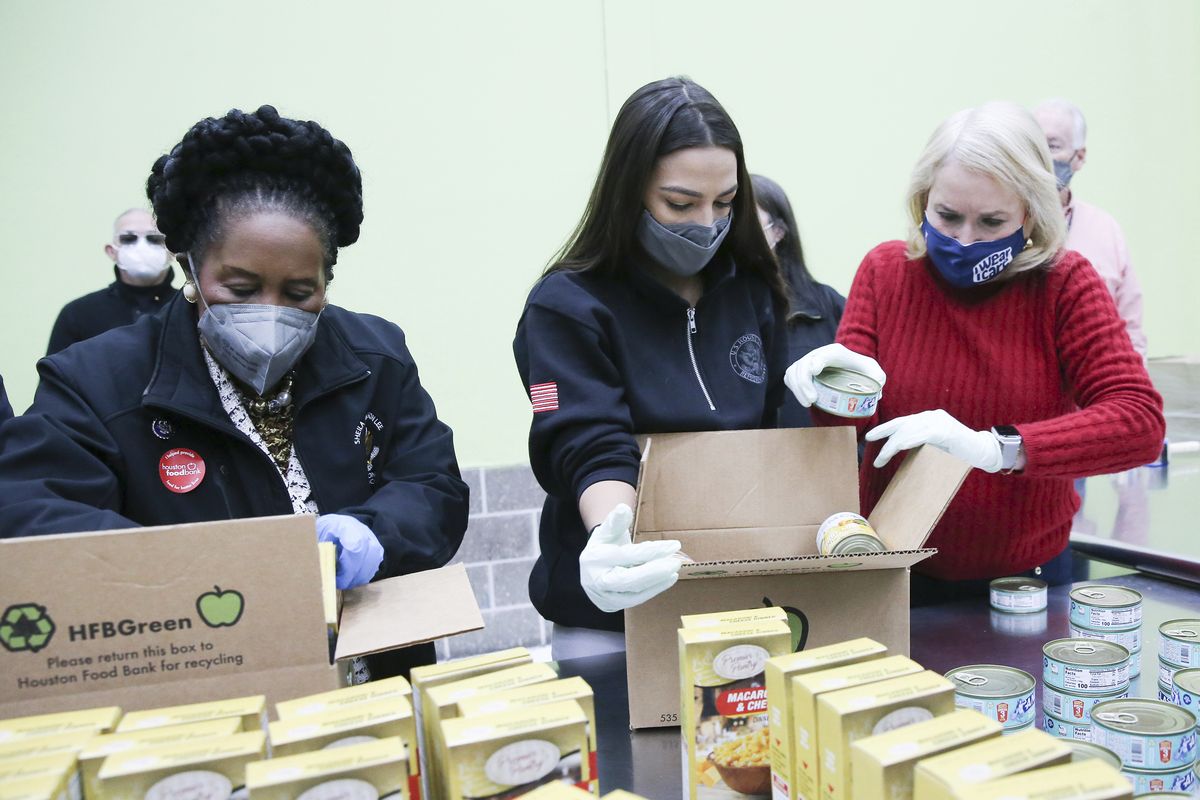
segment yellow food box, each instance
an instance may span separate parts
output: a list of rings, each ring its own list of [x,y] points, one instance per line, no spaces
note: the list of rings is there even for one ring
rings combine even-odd
[[[610,792],[602,797],[601,800],[646,800],[646,798],[628,791],[618,789]]]
[[[1130,800],[1133,796],[1132,783],[1111,765],[1095,760],[1035,770],[974,786],[954,797],[973,800]]]
[[[78,772],[78,762],[76,752],[59,752],[51,754],[0,762],[0,784],[28,779],[48,777],[59,781],[65,780],[69,800],[79,800],[83,797],[81,783]]]
[[[16,740],[0,745],[0,763],[10,760],[29,758],[60,753],[78,753],[89,743],[99,735],[94,729],[84,729],[56,735]]]
[[[1001,724],[973,710],[961,709],[946,715],[857,741],[851,745],[851,765],[853,793],[858,798],[886,798],[890,800],[913,800],[913,771],[917,761],[977,742],[999,737],[1003,731]]]
[[[429,764],[426,749],[426,743],[429,732],[426,717],[423,710],[425,695],[432,687],[482,674],[532,662],[532,656],[526,648],[518,647],[458,660],[411,668],[409,676],[412,688],[412,701],[416,720],[419,766],[422,776],[422,795],[431,798],[428,789]]]
[[[817,699],[823,694],[922,672],[921,666],[905,656],[888,656],[854,664],[797,675],[791,679],[791,714],[787,733],[772,725],[772,735],[790,733],[792,738],[791,759],[788,769],[790,780],[788,784],[795,797],[814,800],[820,795],[820,758],[817,711]],[[775,776],[773,763],[773,786],[778,780]]]
[[[953,712],[955,708],[954,686],[942,676],[930,670],[824,694],[817,699],[817,737],[820,762],[820,797],[826,800],[851,800],[855,797],[850,768],[850,746],[855,741]]]
[[[688,615],[680,616],[681,627],[685,628],[702,627],[710,627],[733,624],[738,625],[756,624],[762,622],[781,621],[787,623],[787,613],[780,607],[761,607],[751,609]]]
[[[194,798],[224,798],[244,790],[246,768],[249,763],[264,759],[266,750],[266,736],[259,730],[230,736],[128,751],[110,756],[103,762],[99,774],[99,789],[96,797],[89,796],[87,800],[126,800],[149,797],[159,800]]]
[[[326,692],[278,702],[276,708],[278,719],[285,720],[297,717],[333,711],[362,703],[368,703],[391,697],[401,696],[411,700],[412,690],[410,684],[402,675],[390,678],[379,680]]]
[[[794,774],[797,762],[791,679],[800,675],[883,658],[888,651],[885,646],[868,638],[860,638],[828,646],[775,657],[768,660],[765,675],[768,700],[772,781],[772,795],[774,800],[797,800],[797,780]]]
[[[92,738],[79,752],[79,771],[82,779],[84,796],[90,799],[99,793],[99,771],[105,759],[112,755],[138,749],[156,748],[168,745],[188,743],[204,739],[226,738],[242,731],[242,720],[237,717],[226,717],[194,723],[103,735]]]
[[[680,675],[680,730],[684,797],[696,800],[702,787],[748,794],[770,793],[770,768],[768,722],[768,697],[764,673],[768,659],[791,652],[791,631],[785,621],[772,621],[742,625],[682,628],[678,632]]]
[[[289,756],[304,752],[324,750],[385,738],[399,737],[410,749],[415,734],[411,704],[404,696],[395,696],[381,699],[371,703],[362,703],[328,712],[271,722],[269,728],[274,757]]]
[[[475,800],[500,796],[511,796],[517,787],[534,788],[546,783],[561,782],[585,788],[591,779],[585,754],[589,745],[588,719],[577,701],[565,701],[488,715],[447,719],[442,725],[446,750],[443,767],[447,785],[438,800]]]
[[[249,800],[293,800],[301,796],[307,800],[355,798],[388,798],[392,800],[411,800],[406,745],[399,737],[387,737],[379,740],[251,763],[246,767],[246,783]]]
[[[83,730],[91,730],[97,733],[105,733],[113,730],[121,716],[121,709],[117,707],[103,707],[85,710],[65,712],[0,720],[0,744],[22,739],[62,734]]]
[[[444,746],[442,736],[442,725],[446,720],[460,716],[457,704],[463,699],[484,696],[519,687],[556,680],[558,676],[557,671],[547,664],[534,662],[486,673],[461,680],[430,687],[426,693],[424,709],[428,725],[426,746],[430,749],[426,761],[434,766],[424,780],[430,789],[428,797],[439,797],[447,785],[438,767],[444,762]]]
[[[576,676],[522,687],[488,695],[462,699],[458,703],[460,715],[465,717],[499,713],[513,709],[569,700],[574,700],[579,703],[588,719],[589,735],[588,761],[592,778],[588,789],[598,793],[598,763],[597,736],[594,696],[591,688],[583,678]],[[550,784],[547,786],[560,786],[563,784]]]
[[[592,793],[562,782],[546,783],[531,791],[518,795],[525,800],[583,800],[594,797]]]
[[[69,800],[69,778],[68,774],[57,776],[42,776],[2,782],[0,786],[0,800]]]
[[[229,717],[237,717],[241,719],[243,730],[248,732],[264,730],[266,723],[266,699],[264,694],[244,697],[131,712],[124,716],[115,731],[121,733],[160,727],[198,722]]]
[[[1068,763],[1072,752],[1070,746],[1062,740],[1038,730],[1028,730],[951,751],[941,755],[919,761],[914,771],[914,800],[947,800],[967,794],[979,784],[1031,770]]]

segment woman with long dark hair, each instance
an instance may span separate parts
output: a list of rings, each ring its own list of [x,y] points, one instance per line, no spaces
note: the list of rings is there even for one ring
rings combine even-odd
[[[679,542],[629,543],[639,457],[637,434],[774,427],[787,363],[785,316],[787,291],[758,219],[740,135],[726,112],[709,92],[686,78],[671,78],[643,86],[626,101],[616,118],[589,202],[573,235],[530,294],[514,340],[515,361],[533,404],[529,454],[536,476],[548,495],[540,521],[541,552],[530,578],[530,597],[543,616],[554,622],[553,648],[556,659],[624,648],[622,611],[670,588],[677,578]]]

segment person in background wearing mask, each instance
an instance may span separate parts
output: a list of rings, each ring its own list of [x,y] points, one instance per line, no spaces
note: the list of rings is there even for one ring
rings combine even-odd
[[[107,287],[71,301],[60,312],[52,329],[47,355],[53,354],[76,342],[91,338],[110,329],[132,323],[144,315],[154,313],[171,299],[175,292],[172,286],[174,274],[170,264],[172,258],[165,245],[165,237],[159,231],[151,214],[143,209],[130,209],[119,216],[114,223],[113,241],[104,246],[105,253],[114,263],[115,280]]]
[[[0,424],[14,417],[13,410],[8,398],[5,390],[2,376],[0,376]]]
[[[540,553],[529,580],[532,603],[553,624],[552,653],[556,660],[624,649],[624,610],[670,588],[679,576],[678,541],[630,543],[639,454],[638,434],[775,427],[786,365],[786,290],[759,223],[739,132],[712,94],[688,79],[670,78],[642,86],[625,102],[616,117],[590,199],[574,234],[531,292],[517,328],[514,347],[517,368],[533,404],[529,446],[532,469],[548,495],[540,521]]]
[[[914,169],[908,194],[909,240],[883,243],[866,255],[853,282],[836,343],[813,352],[789,368],[785,381],[804,406],[814,402],[813,376],[832,364],[887,378],[876,415],[861,424],[867,443],[860,482],[863,513],[870,513],[908,449],[928,443],[974,466],[927,543],[940,552],[912,568],[912,603],[946,602],[961,596],[987,596],[989,578],[1036,573],[1052,584],[1071,580],[1068,538],[1079,499],[1071,484],[1076,477],[1122,471],[1152,461],[1161,449],[1164,427],[1162,404],[1099,276],[1083,256],[1064,248],[1066,232],[1046,140],[1029,112],[1012,103],[991,103],[952,115],[935,130]],[[846,423],[814,408],[818,424]]]
[[[1065,247],[1083,255],[1099,273],[1114,301],[1135,349],[1144,359],[1147,354],[1147,340],[1143,327],[1143,299],[1140,283],[1134,271],[1122,229],[1111,215],[1099,208],[1076,198],[1070,186],[1071,178],[1086,163],[1086,121],[1079,108],[1066,100],[1052,99],[1039,104],[1033,113],[1046,137],[1058,185],[1060,200],[1065,213],[1068,229]]]
[[[468,488],[460,477],[449,427],[439,421],[398,326],[326,303],[339,248],[356,242],[363,217],[361,176],[348,148],[317,123],[284,119],[269,105],[249,114],[238,110],[196,123],[174,149],[155,163],[146,187],[168,247],[179,254],[189,282],[160,312],[39,361],[40,382],[30,412],[0,427],[0,536],[17,536],[162,525],[285,514],[315,514],[318,538],[337,544],[337,586],[342,589],[446,564],[459,547],[467,524]],[[405,672],[412,664],[433,663],[433,646],[425,645],[367,659],[375,677]],[[179,475],[179,463],[200,467]]]
[[[792,207],[782,187],[774,181],[761,175],[751,175],[758,216],[768,242],[775,255],[789,290],[790,308],[788,315],[788,364],[793,363],[814,349],[834,342],[846,299],[831,287],[816,281],[807,268]],[[779,413],[778,427],[808,427],[812,425],[809,410],[799,404],[791,394],[787,393]]]

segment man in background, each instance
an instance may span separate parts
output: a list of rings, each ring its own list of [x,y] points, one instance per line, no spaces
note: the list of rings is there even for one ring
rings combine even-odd
[[[151,214],[143,209],[130,209],[115,219],[113,238],[103,249],[114,264],[115,280],[108,287],[71,301],[60,312],[52,330],[47,355],[57,352],[76,342],[87,339],[113,328],[129,324],[146,314],[154,313],[173,296],[171,256]]]
[[[1052,99],[1041,103],[1033,113],[1046,136],[1068,225],[1067,248],[1079,252],[1091,262],[1101,276],[1114,300],[1135,349],[1145,358],[1147,353],[1147,340],[1142,326],[1143,300],[1140,286],[1131,264],[1125,238],[1120,227],[1112,216],[1103,210],[1076,198],[1070,186],[1072,176],[1083,167],[1086,161],[1086,122],[1079,108],[1066,100]]]

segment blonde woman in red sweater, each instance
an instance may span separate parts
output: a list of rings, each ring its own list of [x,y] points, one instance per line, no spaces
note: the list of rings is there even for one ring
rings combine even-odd
[[[987,580],[1000,576],[1035,573],[1053,583],[1071,580],[1067,537],[1079,502],[1072,479],[1126,470],[1152,461],[1162,446],[1164,426],[1161,401],[1097,272],[1080,254],[1063,249],[1066,233],[1049,152],[1035,119],[1017,104],[991,103],[952,115],[935,130],[914,169],[908,194],[908,240],[885,242],[867,253],[854,280],[835,344],[814,351],[790,367],[784,381],[804,406],[816,399],[811,377],[827,366],[844,366],[887,379],[876,416],[862,425],[867,445],[861,472],[861,507],[871,510],[908,448],[930,443],[975,466],[928,542],[940,552],[919,566],[913,580],[914,605],[985,593]],[[845,423],[815,410],[818,425]]]

